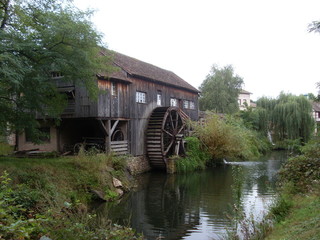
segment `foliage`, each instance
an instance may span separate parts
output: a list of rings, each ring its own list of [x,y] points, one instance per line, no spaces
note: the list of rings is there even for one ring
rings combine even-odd
[[[239,110],[238,101],[238,96],[240,92],[243,82],[242,78],[234,74],[233,66],[229,65],[222,68],[215,66],[212,67],[210,72],[206,78],[203,82],[200,87],[201,95],[199,100],[200,110],[211,110],[215,111],[219,113],[234,113]]]
[[[105,221],[101,221],[94,215],[89,215],[86,204],[91,199],[91,195],[88,189],[100,189],[105,191],[107,195],[111,195],[115,198],[112,188],[112,171],[124,171],[119,164],[122,160],[113,160],[115,156],[108,156],[103,154],[93,155],[84,154],[80,156],[50,159],[26,159],[4,158],[0,158],[0,172],[8,171],[12,177],[12,188],[2,180],[0,187],[0,236],[6,239],[39,239],[43,234],[53,239],[68,239],[72,240],[81,239],[113,239],[117,240],[134,239],[142,239],[130,228],[112,224],[109,220]],[[2,178],[9,182],[7,172]],[[121,179],[122,183],[126,184],[127,180]],[[1,218],[5,214],[4,219]]]
[[[186,172],[198,170],[203,169],[205,169],[206,165],[210,158],[209,154],[208,154],[206,149],[202,146],[200,141],[198,138],[194,137],[188,137],[186,138],[187,144],[187,153],[185,157],[179,158],[175,161],[176,165],[177,172]]]
[[[270,132],[271,133],[275,142],[279,141],[292,140],[299,139],[301,143],[306,143],[310,138],[312,134],[314,127],[314,121],[311,115],[312,109],[311,104],[307,98],[303,96],[295,96],[291,94],[287,94],[281,93],[277,99],[268,98],[264,97],[259,99],[257,102],[257,107],[258,123],[255,123],[258,130],[266,135]]]
[[[73,7],[69,1],[59,0],[2,0],[0,4],[0,113],[0,133],[6,133],[10,128],[10,131],[22,131],[26,128],[37,134],[38,122],[34,120],[36,112],[47,118],[57,118],[64,108],[66,101],[66,96],[57,92],[55,83],[52,79],[52,74],[60,74],[64,75],[58,80],[64,81],[69,84],[85,85],[93,97],[97,93],[96,74],[102,70],[106,71],[106,64],[109,58],[101,55],[101,35],[95,31],[90,21],[91,11],[81,11]]]
[[[311,142],[302,148],[303,155],[297,156],[289,159],[283,167],[279,173],[281,184],[285,185],[289,183],[293,184],[294,190],[297,192],[307,192],[312,190],[319,185],[320,181],[320,162],[319,147],[318,149],[319,144],[319,140]]]
[[[12,153],[13,151],[13,147],[8,144],[4,142],[1,142],[0,140],[0,156],[3,155],[7,155]]]
[[[231,116],[222,117],[218,115],[210,113],[207,113],[206,119],[204,124],[194,124],[194,135],[197,136],[204,145],[209,153],[212,159],[221,161],[222,159],[226,158],[230,160],[241,159],[253,159],[259,157],[262,152],[266,152],[269,148],[269,146],[266,139],[262,137],[257,133],[245,127],[245,126],[241,120]]]
[[[272,217],[276,222],[280,222],[284,220],[287,216],[293,205],[293,203],[291,199],[290,200],[290,195],[284,194],[280,194],[278,197],[278,198],[270,209],[270,213]]]
[[[314,32],[319,33],[320,31],[320,21],[313,21],[313,22],[309,24],[309,32]]]
[[[0,177],[0,239],[34,239],[45,230],[41,227],[41,223],[48,220],[48,219],[38,214],[34,214],[30,209],[24,208],[24,206],[20,204],[21,200],[15,193],[15,191],[11,188],[10,184],[11,180],[9,177],[7,172],[3,172],[5,173]]]
[[[320,210],[320,204],[319,197],[320,189],[319,185],[320,181],[320,154],[319,149],[320,139],[317,137],[308,142],[305,146],[301,147],[301,155],[290,158],[281,169],[279,173],[280,178],[279,181],[281,187],[279,199],[271,209],[271,214],[278,223],[276,223],[272,232],[266,239],[318,239],[320,236],[320,227],[319,222]]]

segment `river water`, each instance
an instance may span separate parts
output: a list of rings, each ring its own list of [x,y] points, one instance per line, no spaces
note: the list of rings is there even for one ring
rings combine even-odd
[[[273,152],[256,162],[238,162],[231,165],[219,166],[202,171],[185,174],[178,174],[170,175],[158,172],[151,172],[140,176],[137,180],[137,189],[124,197],[118,204],[112,203],[101,204],[96,210],[99,217],[108,218],[115,222],[129,226],[144,235],[146,239],[173,239],[204,240],[221,239],[233,228],[234,223],[231,219],[235,213],[235,206],[240,206],[241,211],[259,221],[267,211],[275,196],[275,183],[278,171],[281,165],[287,158],[285,152]]]

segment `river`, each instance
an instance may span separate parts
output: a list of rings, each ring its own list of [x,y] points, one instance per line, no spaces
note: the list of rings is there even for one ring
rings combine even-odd
[[[255,162],[238,162],[231,165],[219,166],[202,171],[185,174],[176,174],[170,175],[159,172],[151,172],[138,177],[136,190],[127,195],[118,203],[107,203],[96,207],[97,213],[101,218],[108,218],[115,222],[129,226],[144,235],[146,239],[172,239],[203,240],[222,239],[228,231],[232,231],[234,223],[231,219],[235,213],[235,206],[240,206],[241,211],[252,217],[257,221],[266,213],[275,196],[275,185],[278,170],[287,157],[284,152],[273,152]]]

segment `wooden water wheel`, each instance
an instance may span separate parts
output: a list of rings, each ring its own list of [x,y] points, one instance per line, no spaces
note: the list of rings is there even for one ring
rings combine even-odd
[[[180,109],[176,107],[159,107],[154,109],[149,119],[147,130],[146,138],[147,148],[147,155],[152,166],[153,167],[159,169],[166,169],[167,160],[169,156],[175,155],[179,155],[184,154],[184,145],[183,138],[186,133],[186,121],[189,117]]]

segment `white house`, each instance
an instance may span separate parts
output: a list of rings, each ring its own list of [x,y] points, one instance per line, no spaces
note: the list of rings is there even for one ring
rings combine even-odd
[[[320,124],[320,103],[318,102],[312,102],[312,115],[316,123],[316,128],[315,130],[317,134],[318,131],[318,127]]]
[[[252,93],[242,89],[240,92],[239,96],[238,97],[238,102],[240,110],[244,110],[248,108],[247,107],[251,106],[251,103],[250,96]]]

